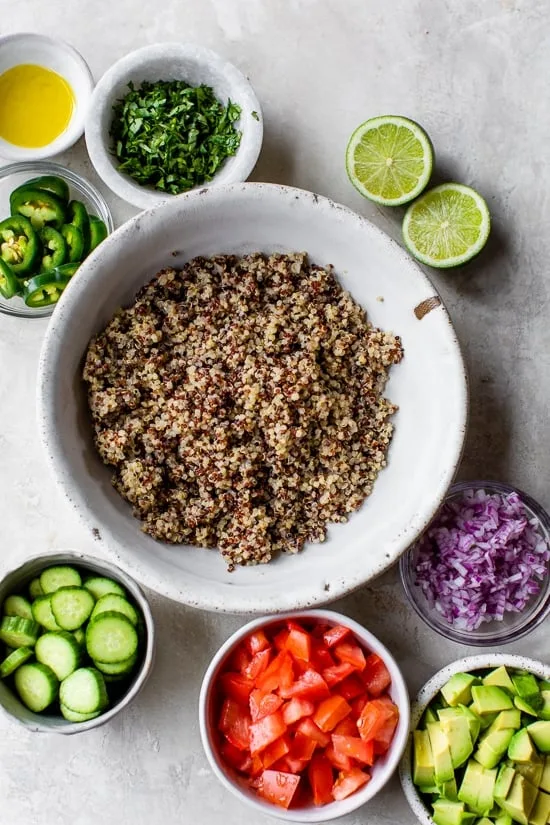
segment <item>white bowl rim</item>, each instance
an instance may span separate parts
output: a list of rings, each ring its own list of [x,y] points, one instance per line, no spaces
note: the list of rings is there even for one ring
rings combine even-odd
[[[375,569],[370,570],[367,578],[343,571],[337,581],[331,582],[330,591],[314,592],[305,585],[278,593],[276,605],[255,600],[250,591],[237,588],[221,604],[214,587],[207,595],[202,592],[198,598],[193,587],[182,581],[164,577],[149,566],[145,567],[132,558],[131,564],[116,542],[98,538],[117,564],[128,570],[146,586],[173,600],[206,610],[245,614],[286,611],[319,606],[332,602],[358,589],[393,565],[410,544],[425,530],[439,508],[453,480],[463,452],[468,418],[468,381],[459,343],[447,311],[430,279],[401,246],[376,225],[354,211],[323,196],[293,187],[270,183],[242,182],[195,190],[159,204],[137,215],[115,230],[80,267],[78,284],[93,279],[93,271],[89,273],[90,263],[97,259],[97,255],[134,233],[136,227],[143,232],[159,211],[180,211],[188,201],[198,199],[221,200],[240,191],[287,199],[289,203],[298,197],[308,200],[314,208],[334,212],[383,239],[401,259],[405,268],[416,268],[416,275],[429,292],[441,301],[439,308],[448,328],[449,344],[462,377],[456,414],[456,428],[451,434],[448,441],[451,457],[444,470],[439,473],[437,485],[432,492],[431,503],[414,523],[414,530],[401,533],[393,549]],[[57,328],[78,304],[78,290],[75,282],[64,292],[62,305],[53,316],[45,335],[39,361],[37,392],[37,416],[39,431],[49,465],[56,483],[89,530],[96,529],[97,519],[86,498],[67,478],[66,460],[51,447],[52,433],[57,432],[48,399],[50,395],[51,365],[57,361],[61,338]]]
[[[412,733],[416,728],[427,706],[448,679],[455,673],[504,666],[530,671],[541,678],[550,679],[550,666],[541,661],[517,654],[497,653],[487,653],[468,656],[454,661],[440,669],[423,685],[412,704],[410,720],[410,731],[399,767],[399,776],[404,794],[412,810],[422,825],[435,825],[418,793],[412,780],[411,759]]]
[[[8,142],[2,140],[2,147],[0,151],[0,158],[19,162],[43,160],[60,154],[72,146],[84,133],[86,112],[83,106],[78,117],[73,116],[66,130],[48,145],[41,147],[33,148],[15,147],[12,151]],[[73,46],[62,38],[51,37],[37,32],[16,32],[6,35],[0,36],[0,48],[7,42],[16,40],[40,42],[47,45],[52,49],[60,49],[68,54],[78,67],[85,85],[88,99],[93,95],[94,81],[90,67],[81,53]]]
[[[384,786],[394,773],[407,744],[410,719],[410,704],[406,682],[394,657],[381,641],[361,624],[345,615],[333,610],[313,609],[260,617],[249,622],[232,634],[222,645],[211,660],[202,681],[199,698],[199,727],[202,744],[209,763],[214,773],[226,789],[255,809],[258,814],[265,814],[291,822],[321,823],[339,818],[352,812],[372,799]],[[301,618],[318,620],[337,625],[341,624],[348,627],[369,649],[381,656],[391,673],[392,683],[395,687],[400,715],[399,725],[390,748],[390,755],[384,767],[384,778],[374,792],[371,782],[340,802],[335,802],[316,808],[292,809],[286,810],[242,792],[234,782],[230,781],[215,757],[208,733],[208,698],[214,675],[228,654],[243,638],[256,629],[291,619]]]
[[[211,49],[196,43],[168,41],[150,44],[139,48],[123,56],[104,73],[95,87],[85,124],[85,136],[88,153],[95,170],[107,186],[117,195],[129,203],[141,209],[147,209],[155,205],[179,196],[161,192],[142,186],[112,167],[108,159],[109,153],[100,131],[100,114],[103,109],[103,96],[108,95],[113,85],[131,69],[139,70],[139,65],[149,59],[160,58],[173,60],[194,57],[198,63],[210,66],[229,81],[232,87],[240,89],[247,99],[247,106],[257,114],[257,118],[242,125],[242,136],[240,145],[235,155],[235,167],[231,175],[224,175],[223,184],[244,181],[254,168],[261,149],[263,137],[263,118],[260,103],[247,77],[232,63]],[[223,170],[223,165],[212,180],[193,188],[190,192],[217,185]]]
[[[106,711],[93,719],[83,722],[71,723],[58,727],[53,727],[40,721],[40,714],[36,714],[31,722],[13,715],[0,702],[0,709],[6,717],[33,732],[62,735],[70,735],[84,732],[102,726],[127,707],[141,691],[150,676],[153,667],[156,647],[154,622],[148,599],[137,581],[129,574],[112,563],[100,557],[95,557],[73,549],[58,549],[51,552],[35,555],[26,559],[3,574],[0,583],[10,576],[18,574],[23,568],[36,564],[72,564],[100,568],[112,578],[121,583],[128,589],[136,601],[143,616],[146,633],[145,649],[139,670],[130,688],[124,696]]]

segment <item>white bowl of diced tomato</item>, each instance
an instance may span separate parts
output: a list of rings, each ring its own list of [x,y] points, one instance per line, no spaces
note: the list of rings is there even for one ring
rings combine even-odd
[[[407,741],[410,707],[406,685],[397,663],[381,642],[371,633],[356,622],[334,611],[311,610],[253,620],[231,636],[214,656],[203,679],[199,701],[200,731],[205,752],[214,772],[227,789],[261,813],[296,822],[324,822],[346,815],[376,796],[398,766]]]

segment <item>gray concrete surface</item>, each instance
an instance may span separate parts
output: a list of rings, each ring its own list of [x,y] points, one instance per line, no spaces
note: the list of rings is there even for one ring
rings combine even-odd
[[[550,57],[549,5],[543,0],[307,0],[170,0],[162,6],[137,1],[22,0],[16,5],[0,0],[0,32],[32,30],[63,37],[84,53],[97,79],[115,59],[137,46],[166,39],[199,42],[218,50],[249,74],[265,110],[266,144],[253,178],[292,184],[326,194],[366,215],[396,238],[402,213],[380,209],[362,200],[345,178],[343,152],[351,130],[365,118],[384,112],[407,114],[424,124],[436,145],[438,177],[472,184],[488,199],[494,218],[493,237],[484,255],[459,273],[431,274],[454,319],[471,375],[471,424],[460,476],[465,479],[490,477],[518,484],[550,508],[548,398],[550,387],[550,326],[548,319],[550,237],[546,222],[550,214],[546,181],[550,155],[550,108],[546,103]],[[181,823],[240,825],[250,813],[220,787],[208,767],[200,745],[196,716],[199,681],[213,651],[243,620],[197,612],[152,596],[160,643],[157,667],[143,694],[125,714],[96,732],[68,738],[31,735],[0,716],[0,825],[174,825]],[[0,316],[0,495],[2,519],[0,573],[34,553],[72,546],[97,555],[97,548],[52,485],[36,434],[34,404],[35,371],[46,322],[17,320]],[[405,603],[395,569],[369,587],[334,606],[361,621],[390,646],[406,674],[412,694],[435,669],[471,650],[436,637],[418,621]],[[371,805],[342,820],[342,825],[413,825],[414,821],[395,778]],[[545,626],[507,650],[546,659],[550,652]],[[59,160],[95,180],[82,142]],[[109,196],[118,223],[134,212]]]

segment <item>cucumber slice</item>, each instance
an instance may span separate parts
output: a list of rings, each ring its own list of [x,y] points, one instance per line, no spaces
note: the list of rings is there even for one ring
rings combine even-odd
[[[105,663],[94,660],[94,664],[104,675],[113,676],[124,676],[129,674],[133,669],[137,660],[137,654],[135,654],[127,660],[115,663]]]
[[[80,573],[74,568],[67,566],[54,566],[43,571],[40,577],[40,584],[45,594],[50,594],[56,591],[62,587],[80,587],[82,583]]]
[[[109,578],[103,577],[91,577],[84,582],[84,587],[91,592],[95,599],[98,600],[102,597],[108,594],[115,594],[124,597],[126,596],[125,590],[115,581]]]
[[[0,640],[11,647],[15,648],[26,647],[34,647],[39,634],[39,625],[34,621],[19,617],[4,617],[0,625]]]
[[[70,710],[80,714],[95,713],[105,709],[108,705],[108,697],[104,680],[102,674],[95,668],[88,667],[76,670],[62,682],[60,689],[60,703]]]
[[[137,631],[127,617],[117,612],[112,611],[101,614],[89,624],[86,631],[86,643],[87,651],[92,659],[108,664],[124,662],[136,654],[138,646],[138,638]]]
[[[16,616],[28,619],[33,620],[31,605],[29,601],[25,597],[18,595],[11,595],[4,601],[3,610],[4,615],[13,617]]]
[[[79,628],[73,631],[73,636],[77,642],[80,648],[85,649],[85,631],[83,628]]]
[[[73,711],[65,706],[66,705],[61,704],[60,707],[61,713],[66,720],[70,722],[84,722],[89,720],[95,718],[100,715],[101,711],[97,711],[90,713],[84,714]]]
[[[35,654],[38,661],[49,666],[61,682],[79,667],[81,655],[81,648],[72,634],[64,631],[46,633],[39,638],[35,647]]]
[[[49,667],[40,663],[24,664],[16,670],[14,679],[16,689],[22,701],[28,709],[36,713],[43,711],[55,700],[58,694],[59,684],[57,677]]]
[[[33,600],[40,596],[44,595],[44,592],[40,583],[40,578],[36,578],[31,581],[29,588],[29,594]]]
[[[35,622],[37,622],[48,631],[57,631],[61,630],[60,626],[57,623],[51,609],[51,596],[45,595],[37,598],[32,604],[32,611]]]
[[[90,620],[92,621],[100,614],[110,611],[118,612],[127,617],[133,625],[137,627],[139,619],[138,613],[134,606],[125,598],[116,594],[106,594],[97,601],[91,615]]]
[[[94,599],[91,593],[86,589],[79,587],[62,587],[54,592],[51,598],[51,604],[52,612],[56,621],[61,628],[65,630],[75,630],[83,625],[90,616],[94,607]]]
[[[0,665],[0,678],[5,678],[12,674],[15,670],[27,661],[33,656],[33,650],[29,647],[21,647],[11,652]]]

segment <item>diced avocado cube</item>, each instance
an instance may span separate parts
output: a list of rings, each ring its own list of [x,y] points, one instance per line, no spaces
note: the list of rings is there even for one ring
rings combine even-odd
[[[497,774],[497,769],[487,770],[474,760],[469,760],[466,767],[458,794],[458,799],[466,804],[473,811],[481,815],[485,815],[489,813],[494,803],[494,790]]]
[[[489,713],[481,717],[480,718],[480,727],[482,732],[486,730],[491,727],[491,726],[498,716],[498,711],[493,713]]]
[[[534,706],[529,702],[525,699],[519,696],[514,696],[514,706],[522,712],[534,717],[538,718],[539,714],[539,709]],[[541,697],[541,708],[542,706],[542,695]],[[532,699],[533,697],[529,697]]]
[[[454,777],[454,771],[448,739],[441,727],[441,722],[428,723],[427,728],[433,756],[435,781],[439,786]]]
[[[522,728],[513,735],[508,748],[508,757],[515,762],[524,763],[530,762],[537,757],[536,751],[527,729]]]
[[[489,770],[484,768],[478,796],[476,809],[478,813],[485,815],[489,814],[494,804],[494,790],[497,774],[497,768]]]
[[[415,730],[413,733],[413,781],[416,785],[423,786],[435,785],[434,761],[428,732],[423,730]]]
[[[546,690],[550,690],[550,681],[542,679],[543,680],[539,680],[539,689],[542,691]]]
[[[430,706],[425,710],[420,727],[424,727],[425,728],[428,722],[433,722],[438,721],[437,712]]]
[[[540,692],[538,681],[531,673],[518,671],[511,676],[512,681],[518,695],[522,698],[530,700],[530,697],[538,696]]]
[[[473,758],[486,768],[494,768],[501,760],[506,753],[514,733],[513,729],[507,729],[503,730],[496,730],[492,732],[488,731],[479,741],[478,746]]]
[[[417,786],[418,790],[421,794],[430,795],[434,795],[437,799],[440,795],[440,790],[439,786],[435,784],[425,786],[421,785]]]
[[[493,820],[486,817],[482,817],[478,819],[477,818],[475,825],[493,825]]]
[[[521,727],[521,713],[517,708],[512,710],[503,711],[498,714],[496,718],[491,725],[488,731],[489,732],[508,729],[517,730]]]
[[[541,690],[542,705],[538,712],[539,718],[546,720],[550,720],[550,690]]]
[[[439,799],[432,804],[433,810],[432,819],[436,825],[463,825],[465,809],[463,803],[453,801],[445,799]]]
[[[541,757],[537,754],[531,761],[524,763],[514,762],[512,764],[516,772],[522,775],[532,784],[537,787],[540,787],[544,768],[544,757]]]
[[[528,725],[526,729],[538,750],[543,753],[550,753],[550,721],[545,721],[541,720]]]
[[[550,818],[550,795],[543,791],[539,791],[529,818],[529,825],[546,825]]]
[[[513,702],[508,693],[502,687],[487,685],[481,685],[477,686],[473,686],[471,690],[472,697],[473,709],[479,716],[484,717],[491,714],[506,710],[513,709]]]
[[[455,778],[452,779],[438,787],[440,795],[446,799],[454,801],[458,801],[457,792],[457,787]]]
[[[544,761],[544,765],[542,773],[541,778],[538,783],[540,788],[547,792],[550,792],[550,756],[546,756]]]
[[[501,666],[492,671],[483,678],[482,683],[485,685],[499,686],[508,690],[514,695],[516,692],[514,685],[506,667],[505,666]]]
[[[521,774],[516,774],[506,799],[499,800],[499,804],[503,810],[521,825],[529,825],[529,817],[534,806],[538,792],[538,789],[531,785]]]
[[[480,733],[481,725],[479,717],[468,707],[464,705],[459,705],[455,707],[442,708],[437,711],[439,720],[442,722],[446,719],[460,717],[465,717],[468,721],[472,743],[475,743]]]
[[[506,813],[501,811],[501,812],[494,820],[494,825],[513,825],[513,821],[510,815]]]
[[[506,764],[502,764],[498,771],[494,792],[494,797],[498,804],[501,799],[506,799],[516,774],[514,768]]]
[[[473,752],[473,745],[470,733],[470,726],[468,720],[465,715],[451,717],[444,717],[440,722],[441,727],[447,738],[449,745],[453,767],[456,769],[465,763]]]
[[[441,694],[450,707],[454,707],[460,704],[470,704],[472,695],[471,691],[472,686],[479,684],[479,679],[471,674],[458,672],[454,674],[441,689]]]

